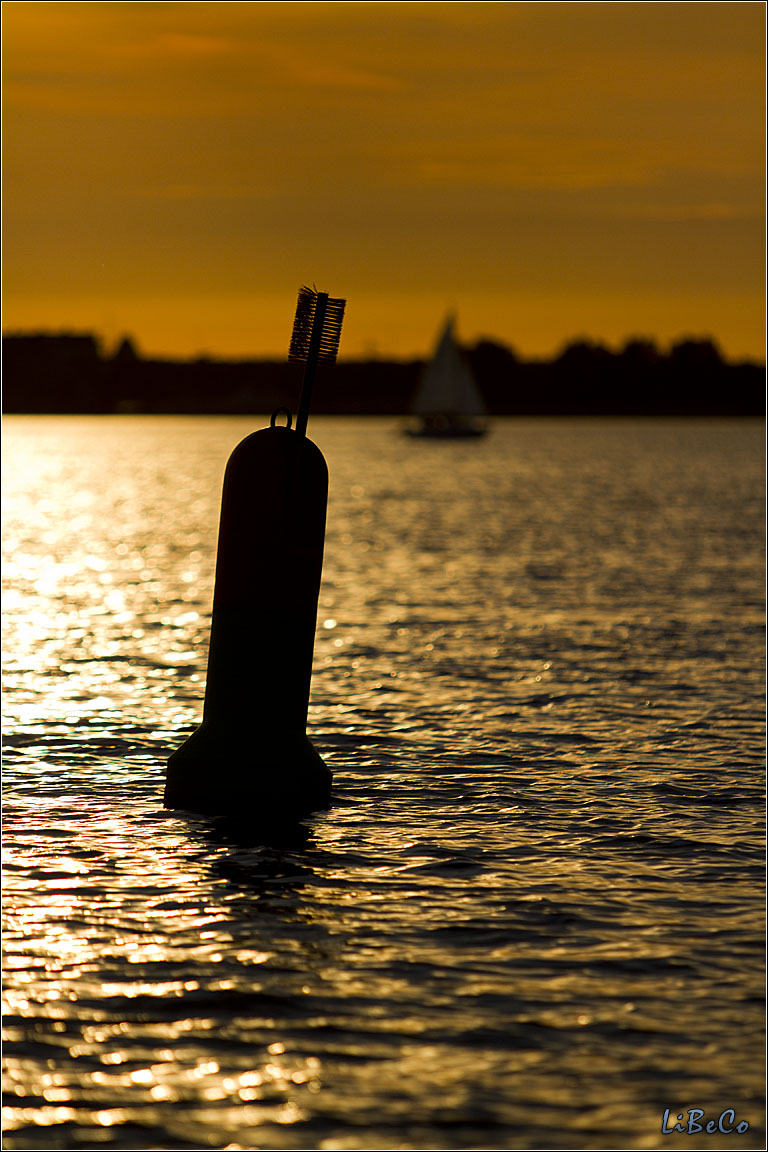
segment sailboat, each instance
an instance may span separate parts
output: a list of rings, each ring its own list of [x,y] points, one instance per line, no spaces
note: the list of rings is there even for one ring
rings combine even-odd
[[[454,316],[449,316],[439,339],[431,362],[427,365],[412,402],[412,411],[419,419],[419,426],[407,430],[409,435],[423,437],[447,438],[481,436],[487,431],[484,420],[485,407],[469,366],[458,347],[454,334]]]

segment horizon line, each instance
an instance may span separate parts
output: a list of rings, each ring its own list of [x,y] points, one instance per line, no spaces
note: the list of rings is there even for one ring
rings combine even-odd
[[[715,335],[710,332],[681,331],[678,336],[663,341],[649,334],[637,332],[629,333],[617,342],[581,333],[563,338],[549,354],[526,354],[518,350],[514,344],[492,335],[479,336],[470,341],[457,340],[459,347],[468,351],[487,343],[508,352],[520,363],[550,362],[557,360],[570,348],[585,346],[617,355],[633,344],[646,344],[663,357],[668,355],[677,347],[685,343],[711,344],[725,364],[747,364],[765,366],[766,358],[750,354],[733,356],[726,352]],[[181,353],[146,350],[142,347],[140,338],[128,331],[116,337],[105,336],[98,328],[63,325],[59,326],[28,326],[3,329],[0,335],[1,340],[20,338],[89,338],[94,339],[100,358],[113,359],[127,342],[138,359],[190,363],[209,361],[242,363],[249,362],[288,363],[287,353],[267,352],[222,353],[209,350]],[[430,359],[434,351],[433,346],[421,353],[405,354],[388,353],[372,343],[370,351],[344,355],[343,348],[339,350],[338,360],[350,363],[412,363]]]

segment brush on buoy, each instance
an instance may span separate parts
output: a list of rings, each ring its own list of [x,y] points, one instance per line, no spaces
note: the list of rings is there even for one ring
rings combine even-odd
[[[288,361],[304,361],[305,368],[295,429],[289,408],[278,408],[268,426],[249,435],[231,453],[224,476],[203,723],[167,761],[164,804],[168,808],[262,820],[289,818],[329,806],[332,775],[307,737],[306,727],[318,598],[322,567],[328,483],[327,466],[320,450],[305,435],[316,368],[319,362],[336,362],[345,302],[304,286],[299,293]],[[287,424],[276,422],[283,412]]]

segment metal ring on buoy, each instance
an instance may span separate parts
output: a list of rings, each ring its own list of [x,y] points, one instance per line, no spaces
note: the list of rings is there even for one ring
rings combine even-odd
[[[276,420],[279,414],[284,413],[287,417],[287,424],[285,425],[289,430],[292,426],[292,414],[290,409],[284,405],[275,409],[271,415],[270,424],[271,427],[276,427]]]

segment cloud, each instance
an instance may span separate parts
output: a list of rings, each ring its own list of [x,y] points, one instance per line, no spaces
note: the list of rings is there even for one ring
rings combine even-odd
[[[214,58],[219,59],[237,54],[239,46],[237,40],[220,36],[206,35],[184,32],[160,33],[147,39],[123,42],[119,41],[110,43],[105,49],[111,59],[132,61],[139,60],[159,60],[167,62],[175,60],[196,60]]]

